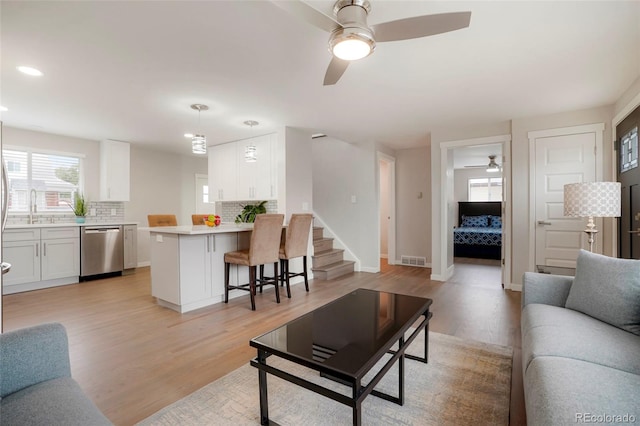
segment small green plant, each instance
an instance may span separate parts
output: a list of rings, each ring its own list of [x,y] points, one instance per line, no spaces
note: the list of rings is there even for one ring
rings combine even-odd
[[[87,212],[87,202],[82,194],[76,192],[73,205],[69,204],[72,209],[74,213],[77,217],[82,217],[86,216]]]
[[[249,204],[244,206],[242,212],[238,215],[237,215],[235,219],[235,223],[253,223],[257,214],[262,214],[266,213],[266,209],[265,205],[268,201],[264,201],[253,205]]]

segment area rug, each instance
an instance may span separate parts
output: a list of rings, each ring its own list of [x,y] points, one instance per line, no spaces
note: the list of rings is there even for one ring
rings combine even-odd
[[[508,425],[509,418],[512,348],[464,340],[451,336],[430,332],[429,337],[429,364],[405,359],[405,401],[403,406],[369,395],[362,403],[362,425]],[[159,411],[143,421],[138,425],[259,425],[258,370],[247,364]],[[270,424],[283,425],[352,425],[351,408],[273,376],[267,375]],[[345,394],[349,395],[350,389],[332,381],[319,377],[317,373],[286,361],[270,357],[268,363]],[[376,388],[396,396],[398,384],[398,366],[393,366]],[[419,356],[424,342],[422,332],[406,351]]]

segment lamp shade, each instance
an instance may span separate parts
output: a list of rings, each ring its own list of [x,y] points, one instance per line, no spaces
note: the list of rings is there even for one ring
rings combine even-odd
[[[564,186],[564,216],[575,217],[619,217],[621,214],[621,184],[618,182],[587,182],[583,183],[578,183],[568,184]]]

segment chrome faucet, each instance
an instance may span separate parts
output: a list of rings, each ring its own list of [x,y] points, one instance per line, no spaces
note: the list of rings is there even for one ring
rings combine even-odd
[[[29,224],[33,224],[34,223],[34,219],[33,217],[34,213],[37,213],[37,193],[35,189],[31,189],[30,193],[29,208]]]

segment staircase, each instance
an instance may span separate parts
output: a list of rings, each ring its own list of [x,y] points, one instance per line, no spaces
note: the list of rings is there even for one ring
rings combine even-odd
[[[313,234],[314,255],[312,257],[312,268],[314,279],[324,280],[328,280],[352,273],[354,272],[354,266],[355,262],[343,259],[344,249],[333,249],[333,238],[325,238],[323,234],[323,227],[313,227]]]

